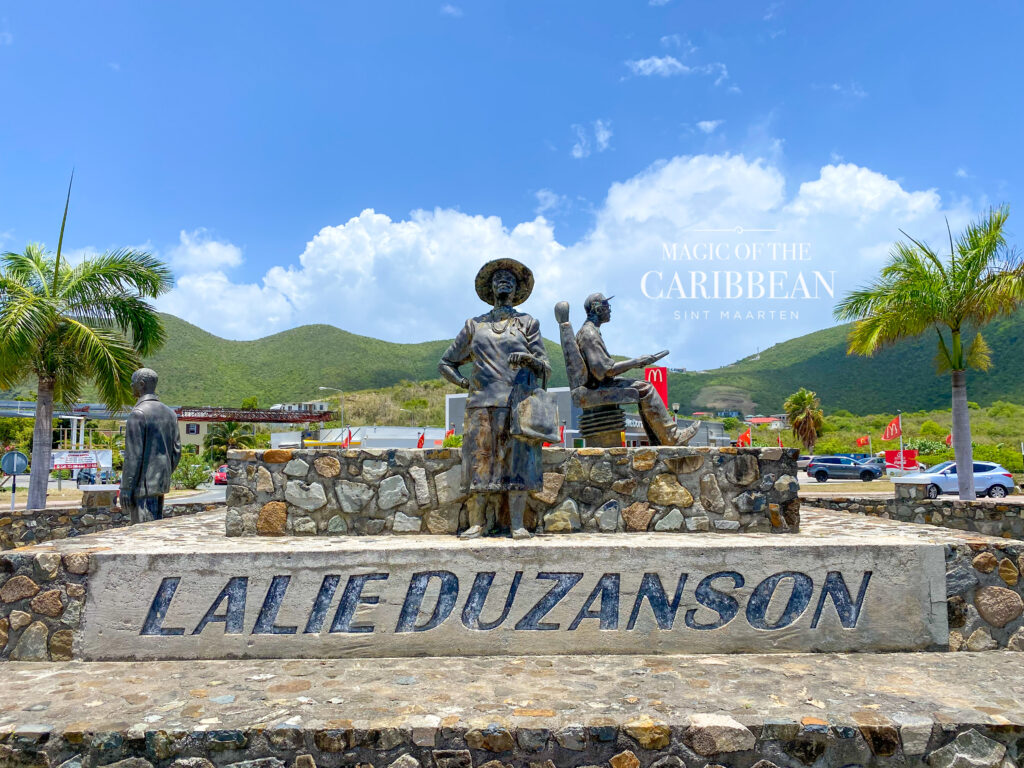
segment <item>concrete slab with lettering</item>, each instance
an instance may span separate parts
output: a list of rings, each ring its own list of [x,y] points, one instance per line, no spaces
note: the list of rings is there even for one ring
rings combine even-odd
[[[77,657],[88,659],[302,658],[589,653],[700,653],[790,651],[887,651],[938,648],[947,643],[943,546],[902,537],[868,542],[857,538],[749,537],[741,543],[712,535],[685,538],[639,534],[611,539],[606,536],[543,537],[526,542],[496,539],[465,542],[428,537],[280,541],[278,545],[234,543],[186,553],[169,546],[143,553],[95,552]]]

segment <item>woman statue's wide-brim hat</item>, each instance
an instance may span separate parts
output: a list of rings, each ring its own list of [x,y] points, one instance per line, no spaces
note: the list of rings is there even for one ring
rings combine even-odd
[[[475,288],[478,295],[484,302],[493,305],[495,300],[492,284],[493,275],[500,270],[506,270],[512,273],[516,279],[517,286],[509,304],[513,306],[520,305],[528,299],[534,287],[534,277],[532,271],[519,261],[509,258],[503,258],[490,261],[481,267],[475,279]]]

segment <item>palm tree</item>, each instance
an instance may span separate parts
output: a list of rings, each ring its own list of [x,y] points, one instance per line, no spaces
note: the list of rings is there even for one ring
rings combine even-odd
[[[228,450],[242,448],[253,448],[256,444],[256,436],[251,433],[245,433],[243,424],[239,422],[227,421],[211,424],[208,432],[204,439],[204,445],[205,453],[208,459],[218,463],[226,460],[226,454]]]
[[[939,373],[951,372],[952,385],[953,445],[956,459],[959,499],[976,499],[973,476],[970,418],[967,404],[966,369],[986,370],[991,366],[990,351],[979,331],[967,344],[965,337],[998,316],[1012,313],[1024,300],[1024,267],[1017,253],[1007,247],[1003,229],[1008,216],[1008,207],[1002,205],[968,225],[956,239],[949,233],[950,254],[943,258],[925,244],[903,233],[907,240],[894,243],[888,264],[874,282],[849,294],[835,307],[836,318],[856,321],[849,335],[848,354],[870,355],[883,346],[935,329],[938,342],[936,365]]]
[[[53,412],[55,399],[69,408],[80,396],[86,383],[93,383],[105,405],[113,411],[131,401],[131,375],[141,364],[141,357],[155,351],[164,341],[164,330],[157,311],[144,299],[157,297],[173,285],[170,270],[151,254],[127,249],[113,251],[85,260],[74,268],[60,257],[71,189],[70,184],[55,257],[38,244],[29,244],[22,253],[7,252],[0,257],[0,388],[11,388],[34,376],[37,387],[28,508],[45,508],[51,461]]]
[[[784,403],[784,410],[790,423],[794,436],[798,438],[809,453],[812,453],[824,421],[819,399],[814,391],[801,387],[798,391],[789,396]]]

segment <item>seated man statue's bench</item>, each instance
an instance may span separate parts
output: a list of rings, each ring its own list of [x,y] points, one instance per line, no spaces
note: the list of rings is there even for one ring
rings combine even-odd
[[[609,300],[600,294],[590,294],[583,305],[589,317],[578,334],[574,334],[569,318],[569,303],[564,301],[556,304],[554,308],[573,401],[582,411],[579,423],[581,433],[591,447],[613,447],[621,445],[626,422],[622,405],[637,405],[647,435],[653,445],[686,445],[700,427],[699,421],[681,430],[652,385],[644,380],[636,381],[624,378],[620,374],[632,369],[646,367],[669,353],[665,352],[617,362],[609,356],[598,327],[610,319]]]

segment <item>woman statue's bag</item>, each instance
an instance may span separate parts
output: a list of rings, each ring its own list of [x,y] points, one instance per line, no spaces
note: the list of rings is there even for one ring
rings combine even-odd
[[[541,387],[537,385],[537,379],[533,372],[522,368],[516,379],[510,399],[511,434],[514,438],[536,444],[561,442],[558,420],[557,400],[555,395],[546,390],[547,379],[545,374]]]

